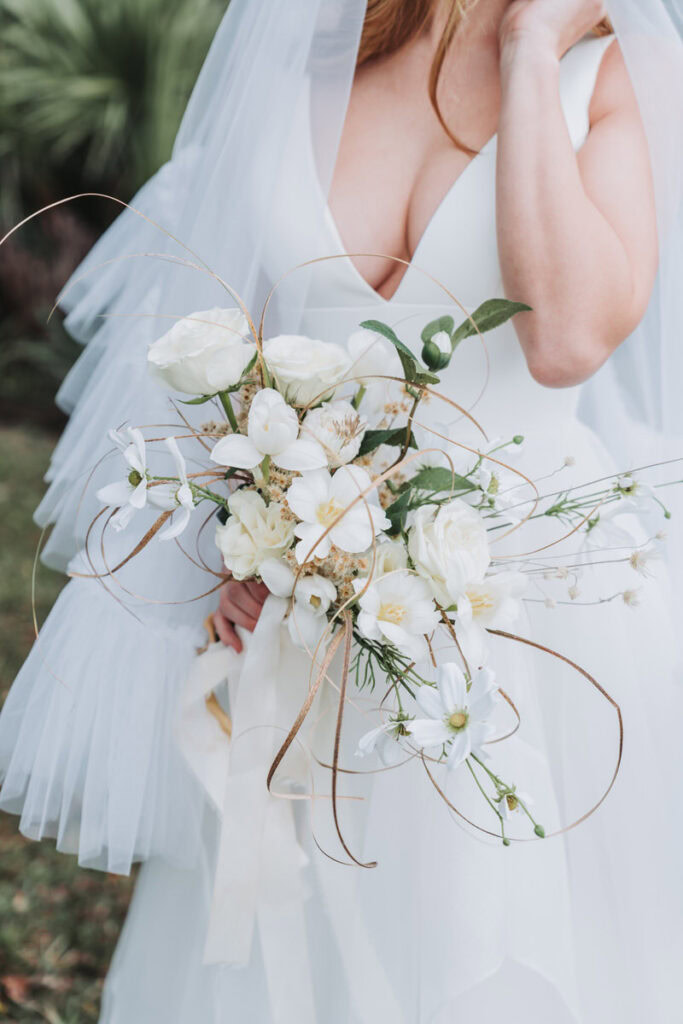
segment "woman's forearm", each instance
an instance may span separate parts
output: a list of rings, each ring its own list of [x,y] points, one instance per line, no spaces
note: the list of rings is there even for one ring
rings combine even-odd
[[[534,312],[517,317],[517,331],[532,373],[544,384],[559,386],[574,385],[593,373],[630,331],[634,296],[633,268],[622,240],[585,188],[560,101],[558,60],[549,46],[529,34],[506,44],[501,55],[502,99],[498,139],[497,196],[498,241],[506,294],[529,303]]]

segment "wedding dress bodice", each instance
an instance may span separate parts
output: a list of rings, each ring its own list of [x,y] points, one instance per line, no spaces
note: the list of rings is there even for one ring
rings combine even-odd
[[[497,139],[495,135],[467,166],[443,198],[426,227],[407,270],[391,300],[384,299],[364,279],[350,258],[327,260],[299,273],[310,274],[300,332],[342,343],[363,319],[379,319],[389,324],[419,354],[419,334],[427,321],[447,310],[459,320],[465,317],[430,277],[442,283],[470,313],[484,300],[504,295],[496,239],[495,182]],[[486,353],[480,339],[472,339],[460,347],[441,383],[452,398],[469,409],[487,384],[474,414],[498,434],[574,418],[581,388],[549,390],[533,381],[511,324],[485,337]],[[309,108],[307,96],[299,111],[300,125],[292,134],[292,147],[307,150],[308,174],[300,174],[300,161],[291,160],[292,173],[284,179],[282,195],[276,196],[267,259],[275,280],[298,265],[317,257],[344,256],[345,250],[340,231],[328,206],[323,221],[307,214],[313,197],[323,202],[308,127]],[[589,131],[589,106],[603,54],[612,40],[608,38],[585,38],[565,55],[561,63],[560,85],[563,108],[574,149],[580,149]]]

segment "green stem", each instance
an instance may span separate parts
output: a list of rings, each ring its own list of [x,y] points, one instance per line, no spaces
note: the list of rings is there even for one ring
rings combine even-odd
[[[366,387],[363,385],[361,385],[351,401],[352,406],[356,410],[358,410],[363,399],[366,393]]]
[[[229,393],[230,392],[224,391],[219,392],[219,397],[227,418],[234,433],[239,433],[239,429]]]

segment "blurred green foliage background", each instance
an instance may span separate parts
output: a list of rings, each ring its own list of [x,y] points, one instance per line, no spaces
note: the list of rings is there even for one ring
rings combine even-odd
[[[0,0],[0,235],[31,212],[68,195],[92,191],[127,199],[168,158],[185,103],[228,0]],[[54,404],[54,393],[80,350],[62,328],[59,316],[45,324],[60,287],[117,211],[106,200],[82,200],[53,211],[22,229],[0,250],[0,705],[33,640],[30,574],[39,534],[31,516],[43,493],[42,478],[64,418]],[[56,853],[52,843],[32,844],[18,835],[16,818],[0,814],[0,1020],[10,1023],[84,1024],[97,1020],[102,981],[125,913],[133,882],[79,869],[73,859]],[[37,618],[42,622],[65,580],[43,567],[38,576]]]

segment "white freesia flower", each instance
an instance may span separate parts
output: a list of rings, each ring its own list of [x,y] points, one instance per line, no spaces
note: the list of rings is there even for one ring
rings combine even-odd
[[[488,669],[480,669],[473,675],[469,691],[464,674],[456,663],[448,663],[438,668],[436,689],[424,684],[417,690],[417,701],[421,709],[427,717],[413,720],[407,723],[408,730],[420,748],[436,748],[447,745],[448,768],[455,768],[462,764],[471,753],[481,758],[488,757],[484,745],[492,736],[495,730],[488,721],[498,700],[494,674]]]
[[[147,471],[146,448],[145,440],[140,430],[136,428],[127,428],[121,431],[109,430],[109,437],[122,454],[129,470],[125,478],[102,487],[96,493],[96,497],[101,503],[118,509],[111,519],[111,525],[117,531],[123,530],[130,522],[136,512],[146,507],[149,502],[160,508],[173,508],[175,503],[169,503],[166,494],[157,487],[150,487],[150,478]]]
[[[351,360],[348,376],[353,378],[355,384],[365,389],[362,407],[370,412],[382,409],[392,396],[399,397],[400,385],[397,381],[381,379],[388,377],[403,379],[404,375],[397,351],[383,336],[375,332],[363,328],[352,333],[347,342],[347,347]]]
[[[210,395],[236,385],[256,351],[255,346],[244,341],[249,329],[247,321],[241,310],[213,308],[178,320],[170,330],[149,347],[148,362],[156,376],[160,377],[174,390],[195,395]]]
[[[317,441],[299,437],[299,422],[296,413],[285,401],[282,395],[273,389],[267,388],[256,393],[248,414],[248,434],[230,434],[218,440],[211,453],[211,459],[219,464],[244,469],[253,469],[269,456],[274,465],[286,470],[297,471],[313,470],[327,465],[325,452]]]
[[[354,588],[359,595],[359,610],[357,626],[361,634],[371,640],[388,641],[417,662],[429,653],[424,636],[432,632],[439,623],[439,615],[435,607],[429,586],[424,580],[407,570],[400,570],[384,575],[367,585],[367,581],[359,579],[354,580]]]
[[[158,534],[159,540],[170,540],[179,536],[188,526],[192,512],[195,506],[193,494],[187,476],[186,464],[174,437],[169,437],[164,440],[174,460],[178,479],[152,487],[150,491],[150,499],[156,504],[163,504],[164,508],[178,510],[171,520]]]
[[[347,400],[339,400],[326,403],[309,411],[304,418],[302,425],[302,434],[313,438],[319,442],[326,454],[329,465],[334,468],[352,461],[357,456],[368,423]]]
[[[281,557],[291,545],[293,538],[293,523],[283,516],[284,508],[280,503],[274,502],[267,506],[264,500],[256,491],[240,489],[230,496],[228,503],[230,514],[226,524],[216,526],[216,543],[223,556],[225,565],[235,579],[240,580],[258,574],[261,563],[268,559]]]
[[[400,738],[406,734],[406,727],[400,720],[392,719],[383,725],[373,729],[359,738],[356,756],[364,757],[376,752],[383,764],[388,767],[394,767],[406,758],[406,753],[400,745]]]
[[[357,466],[343,466],[332,475],[325,469],[305,473],[293,481],[288,492],[288,503],[291,510],[301,521],[294,529],[299,541],[296,548],[296,558],[301,564],[309,557],[325,558],[329,554],[332,544],[344,551],[354,553],[365,551],[371,544],[375,535],[391,524],[378,504],[376,492],[371,491],[349,508],[352,502],[371,486],[372,480],[366,471]],[[340,515],[339,522],[331,526]]]
[[[281,335],[265,341],[263,348],[266,364],[288,401],[297,406],[306,406],[312,402],[330,398],[334,392],[334,386],[346,376],[349,368],[349,358],[342,347],[333,343],[294,335]]]
[[[415,511],[409,533],[408,547],[410,556],[418,573],[430,583],[435,599],[445,608],[457,603],[467,584],[482,580],[490,563],[490,557],[486,527],[479,514],[461,499],[455,499],[441,506],[423,506]]]
[[[461,628],[460,635],[461,643],[469,662],[475,664],[481,664],[484,659],[486,636],[486,629],[491,628],[506,629],[514,623],[520,612],[520,598],[526,588],[526,579],[523,574],[516,572],[501,572],[485,577],[483,581],[467,583],[457,602],[457,620]]]
[[[327,627],[327,613],[332,603],[336,598],[336,588],[330,580],[318,574],[301,577],[297,582],[295,574],[287,562],[281,559],[270,558],[261,563],[259,571],[263,581],[271,592],[276,596],[284,598],[293,596],[294,602],[287,621],[290,637],[294,645],[303,649],[314,650],[318,645]]]

